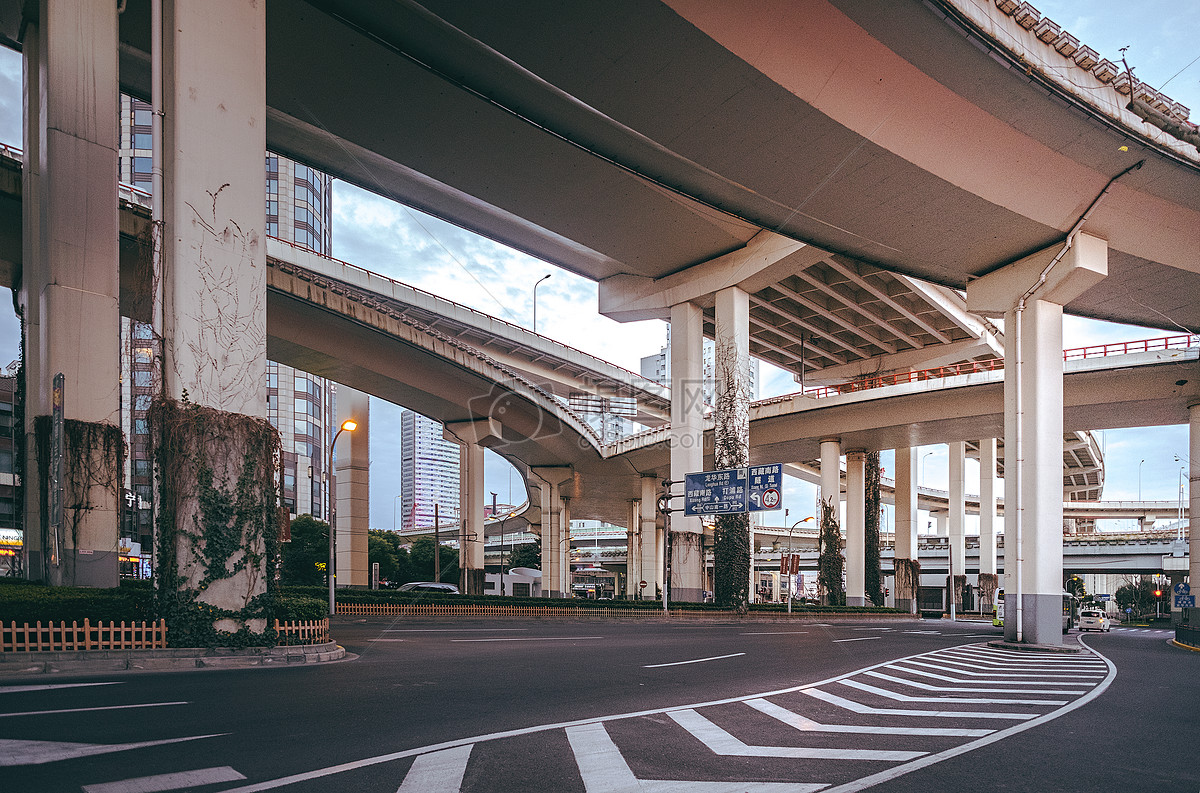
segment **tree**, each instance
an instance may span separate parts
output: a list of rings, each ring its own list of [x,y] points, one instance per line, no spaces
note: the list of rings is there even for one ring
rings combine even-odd
[[[1064,586],[1065,591],[1069,592],[1074,595],[1082,599],[1087,593],[1083,580],[1079,576],[1073,575],[1066,579]]]
[[[1154,611],[1157,599],[1154,593],[1157,587],[1151,580],[1144,578],[1137,582],[1124,584],[1115,591],[1114,597],[1122,613],[1128,608],[1132,608],[1134,614],[1138,615]]]
[[[881,472],[879,452],[869,452],[865,459],[865,575],[864,582],[865,596],[876,606],[882,606],[884,602],[880,557],[880,480]]]
[[[368,533],[368,565],[378,563],[380,567],[379,575],[380,581],[394,585],[411,580],[411,564],[408,551],[401,546],[399,535],[392,531],[371,529]]]
[[[434,570],[434,539],[430,536],[422,536],[413,542],[409,555],[413,580],[421,580],[432,581],[438,580],[449,583],[459,583],[459,569],[458,550],[444,545],[437,550],[441,567],[440,578]]]
[[[291,521],[291,542],[281,543],[282,552],[281,583],[288,585],[310,585],[317,586],[326,584],[325,571],[329,556],[329,523],[313,518],[310,514],[303,514]]]
[[[508,569],[519,567],[540,569],[541,561],[541,542],[539,538],[533,542],[514,546],[508,554],[506,560]]]
[[[821,551],[818,563],[818,590],[822,592],[825,605],[845,605],[845,589],[843,583],[843,572],[844,560],[841,550],[841,538],[840,527],[836,518],[833,497],[821,503],[821,524],[820,531]]]

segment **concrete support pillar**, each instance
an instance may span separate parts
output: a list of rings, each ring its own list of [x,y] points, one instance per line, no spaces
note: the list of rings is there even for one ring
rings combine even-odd
[[[918,557],[918,541],[917,537],[918,515],[917,488],[915,478],[918,464],[917,460],[918,450],[914,448],[895,449],[895,559],[916,561]],[[916,613],[916,587],[902,589],[900,582],[901,577],[898,573],[894,591],[896,608]]]
[[[484,447],[475,443],[466,442],[460,444],[459,459],[459,543],[460,591],[466,594],[484,594],[484,557],[485,537],[484,530],[486,499],[484,476],[485,464]]]
[[[701,308],[691,303],[682,303],[671,308],[670,369],[672,402],[670,440],[671,480],[677,483],[672,488],[673,494],[682,494],[685,474],[704,471],[703,428],[704,397],[703,390],[703,317]],[[704,558],[701,550],[702,524],[698,517],[687,518],[678,512],[671,520],[671,599],[681,601],[701,601],[703,594]]]
[[[990,316],[1005,316],[1005,447],[1006,451],[1005,518],[1005,638],[1040,644],[1061,645],[1062,539],[1062,434],[1063,420],[1062,307],[1107,276],[1107,241],[1080,232],[1062,244],[1057,244],[971,282],[967,291],[968,310]]]
[[[164,0],[164,208],[166,227],[163,252],[165,389],[167,396],[215,408],[265,418],[266,324],[266,268],[263,161],[265,146],[265,4],[231,0],[213,0],[200,4],[178,0]],[[112,127],[112,113],[104,121]]]
[[[867,602],[865,592],[865,452],[860,450],[848,450],[846,456],[847,464],[846,515],[846,586],[848,606],[865,606]]]
[[[641,497],[639,501],[640,539],[640,551],[641,559],[639,567],[641,577],[638,583],[638,594],[640,598],[654,599],[663,582],[664,546],[663,530],[658,524],[656,507],[658,492],[658,477],[645,476],[641,478]],[[639,586],[642,580],[648,584],[644,589]]]
[[[749,462],[749,294],[742,289],[730,287],[717,292],[715,300],[716,338],[714,369],[716,403],[714,415],[714,469],[744,468]],[[757,602],[754,566],[754,538],[747,514],[718,516],[714,536],[714,557],[726,560],[726,564],[714,565],[713,588],[718,603]]]
[[[980,525],[979,574],[997,574],[997,565],[996,521],[997,515],[995,494],[996,490],[996,478],[997,442],[995,438],[988,438],[979,440],[980,456]]]
[[[105,460],[101,448],[64,448],[63,482],[72,482],[72,470],[84,466],[95,471],[83,493],[63,491],[63,501],[86,501],[90,507],[75,518],[71,510],[57,509],[48,521],[42,518],[44,502],[63,503],[49,498],[50,486],[38,474],[35,420],[52,415],[54,375],[63,374],[63,419],[112,426],[119,433],[119,308],[117,169],[118,146],[117,19],[115,4],[41,0],[23,38],[24,74],[23,265],[18,297],[24,316],[26,395],[26,442],[25,567],[28,577],[66,585],[113,587],[118,584],[120,460]]]
[[[1006,452],[1019,474],[1006,477],[1006,638],[1017,641],[1018,621],[1007,619],[1013,612],[1008,593],[1020,592],[1021,640],[1031,643],[1061,644],[1062,542],[1062,488],[1061,484],[1063,416],[1062,345],[1062,306],[1048,301],[1029,300],[1020,318],[1011,310],[1006,316],[1005,329],[1020,327],[1021,355],[1008,354],[1005,369]],[[1014,433],[1019,424],[1023,450],[1017,450]],[[1019,390],[1009,384],[1017,382],[1018,358],[1020,362]],[[1010,568],[1008,555],[1010,546],[1016,557]],[[1011,345],[1015,336],[1007,334]]]
[[[638,583],[641,579],[641,568],[642,556],[640,547],[641,539],[641,532],[640,517],[641,503],[640,499],[630,499],[627,503],[627,518],[626,522],[627,538],[625,587],[624,594],[627,599],[636,599],[638,595]]]
[[[338,586],[369,587],[368,534],[370,525],[369,482],[370,453],[369,448],[369,400],[368,395],[345,386],[337,386],[337,426],[348,419],[352,419],[358,424],[354,432],[343,432],[335,449],[336,493],[336,582]]]
[[[820,467],[820,492],[819,496],[822,503],[830,502],[833,507],[835,516],[840,520],[840,498],[841,478],[840,467],[841,447],[839,438],[825,438],[820,441],[821,462]],[[816,518],[819,528],[822,515],[818,514]]]
[[[443,439],[460,444],[459,469],[459,544],[460,590],[466,594],[484,594],[484,553],[485,541],[484,528],[486,497],[484,478],[485,463],[484,448],[502,443],[502,427],[494,418],[476,420],[444,423],[443,428]]]
[[[543,596],[557,598],[570,597],[570,576],[569,553],[570,547],[569,524],[570,517],[569,504],[562,496],[562,488],[573,481],[574,473],[572,469],[564,467],[531,467],[531,472],[536,478],[540,493]]]
[[[951,576],[965,575],[966,569],[965,561],[966,547],[965,540],[966,500],[965,475],[966,445],[962,440],[949,443],[949,499],[948,531],[951,567]]]
[[[1188,473],[1189,479],[1189,527],[1193,521],[1200,523],[1200,471],[1200,404],[1189,405],[1189,456],[1190,464]],[[1193,596],[1200,595],[1200,532],[1193,527],[1190,529],[1189,570],[1191,592]]]

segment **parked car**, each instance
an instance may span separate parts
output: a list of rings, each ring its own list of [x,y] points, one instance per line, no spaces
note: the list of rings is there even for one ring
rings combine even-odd
[[[459,588],[455,584],[435,582],[410,582],[400,586],[398,591],[403,592],[424,592],[448,594],[460,594]]]
[[[1088,630],[1111,631],[1111,622],[1107,616],[1101,610],[1088,608],[1080,612],[1078,627],[1080,631]]]

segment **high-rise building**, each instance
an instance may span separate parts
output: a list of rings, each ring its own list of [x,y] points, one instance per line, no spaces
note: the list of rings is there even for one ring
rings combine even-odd
[[[459,445],[443,438],[441,424],[409,409],[401,413],[401,518],[399,523],[402,530],[434,526],[434,504],[439,506],[439,522],[444,524],[459,513]]]
[[[657,354],[641,358],[640,372],[643,377],[666,386],[670,386],[671,361],[670,356],[670,329],[668,325],[667,332],[667,343]],[[715,402],[715,341],[705,338],[703,344],[702,363],[703,381],[702,392],[705,403],[712,406]],[[751,357],[747,373],[747,380],[746,384],[749,398],[753,400],[758,398],[760,378],[760,360]]]
[[[326,468],[330,441],[336,428],[336,387],[324,378],[269,361],[265,388],[269,421],[280,431],[282,446],[282,497],[292,516],[306,513],[327,521],[335,505],[330,502],[335,483]],[[151,555],[153,502],[150,446],[147,412],[157,388],[154,366],[159,347],[148,324],[122,319],[122,426],[131,445],[126,474],[126,522],[121,535],[140,543],[145,559]],[[265,207],[266,233],[325,255],[332,255],[332,177],[268,151],[265,155],[266,202]],[[120,104],[120,180],[144,191],[151,191],[151,105],[123,94]]]

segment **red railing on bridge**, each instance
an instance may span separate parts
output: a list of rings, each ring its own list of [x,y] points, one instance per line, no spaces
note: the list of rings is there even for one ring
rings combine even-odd
[[[758,401],[757,405],[785,401],[801,395],[816,398],[833,396],[901,384],[998,370],[1004,367],[1004,358],[991,358],[915,371],[896,373],[854,380],[846,383],[805,390]],[[1163,350],[1183,349],[1200,347],[1200,336],[1191,334],[1065,349],[1063,353],[1064,361],[1069,361]]]

